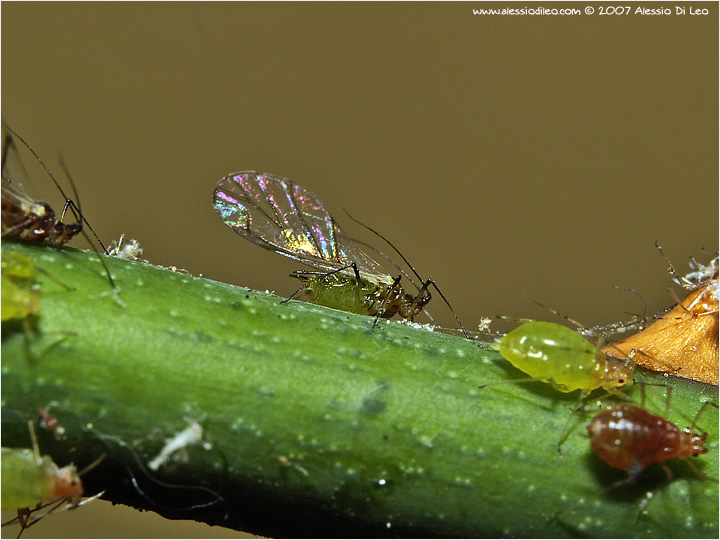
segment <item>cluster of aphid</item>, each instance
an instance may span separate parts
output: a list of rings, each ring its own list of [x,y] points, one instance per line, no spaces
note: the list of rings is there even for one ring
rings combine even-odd
[[[376,318],[374,322],[397,315],[410,321],[421,312],[432,297],[429,290],[432,286],[450,308],[465,336],[470,337],[433,279],[423,280],[397,249],[375,230],[366,227],[394,249],[414,274],[415,280],[378,249],[374,251],[397,267],[400,273],[393,277],[344,233],[314,194],[287,179],[246,170],[224,177],[214,190],[214,206],[224,223],[244,238],[260,246],[318,269],[318,271],[297,271],[290,275],[303,283],[286,301],[302,292],[314,303]],[[627,356],[623,361],[610,358],[608,354],[565,326],[540,321],[527,321],[493,344],[503,357],[530,376],[526,381],[545,381],[563,393],[580,390],[579,405],[591,391],[599,388],[625,398],[619,388],[633,380],[633,350],[657,359],[659,351],[624,339],[612,347]],[[625,403],[608,407],[597,414],[588,427],[592,448],[604,462],[629,474],[622,483],[635,479],[646,466],[676,458],[687,459],[706,452],[704,434],[694,434],[695,420],[689,430],[682,430],[662,417],[650,413],[641,406]],[[77,204],[64,193],[45,166],[66,200],[60,219],[47,204],[30,198],[4,175],[2,182],[2,235],[61,246],[81,232],[86,221]],[[672,271],[678,283],[694,291],[662,320],[677,326],[680,317],[702,320],[715,338],[708,355],[717,374],[717,259],[707,267],[694,262],[693,272],[681,278]],[[35,444],[34,451],[3,452],[3,464],[25,460],[38,474],[37,489],[24,498],[8,497],[11,507],[26,509],[54,496],[80,497],[83,487],[73,467],[60,469],[48,458],[41,458]],[[29,293],[35,269],[19,256],[12,259],[3,257],[3,298],[6,294],[6,265],[11,285],[22,289],[13,306],[19,319],[37,313],[37,298]],[[141,249],[133,240],[122,246],[122,237],[109,254],[140,261]],[[57,492],[63,476],[71,478],[74,491]],[[403,276],[416,286],[418,293],[407,293],[400,283]],[[23,527],[28,526],[27,509],[17,514]],[[61,220],[70,209],[76,221],[67,225]],[[162,453],[149,467],[154,470],[167,456]],[[570,418],[560,437],[559,448],[570,426]],[[677,366],[676,358],[665,359],[660,362]],[[107,267],[100,257],[111,285],[115,285]],[[198,433],[189,430],[184,437],[189,440]],[[3,160],[12,142],[5,141]],[[6,316],[6,303],[3,299],[3,321]],[[6,501],[3,481],[3,506]]]
[[[397,315],[410,320],[430,301],[429,286],[433,285],[447,303],[444,297],[432,280],[423,281],[408,263],[420,283],[417,295],[406,293],[400,285],[402,275],[393,278],[346,236],[316,196],[301,186],[271,175],[245,171],[221,179],[214,193],[215,208],[225,223],[244,238],[265,248],[318,268],[318,272],[296,272],[291,275],[305,283],[291,297],[302,291],[315,303],[383,319]],[[528,321],[497,341],[494,345],[509,362],[529,375],[528,379],[509,382],[544,381],[563,392],[581,391],[574,413],[593,390],[601,388],[608,393],[627,398],[619,389],[632,381],[634,372],[633,353],[629,351],[624,361],[615,360],[577,333],[564,326],[547,322]],[[618,484],[632,481],[651,463],[661,463],[674,458],[687,459],[705,453],[704,436],[693,433],[695,423],[684,432],[664,418],[650,413],[641,406],[625,403],[608,407],[597,414],[588,427],[592,448],[599,457],[612,466],[628,472],[628,478]],[[687,277],[681,283],[698,285],[713,277],[706,268],[698,266],[697,276]],[[571,415],[561,435],[558,450],[570,426]],[[716,327],[714,363],[717,372],[717,331]],[[467,333],[458,319],[458,324],[467,338]]]
[[[549,322],[529,321],[497,340],[494,346],[508,361],[532,377],[485,385],[480,388],[497,384],[540,381],[548,383],[561,392],[581,391],[579,399],[568,420],[558,442],[558,453],[570,426],[571,418],[581,407],[585,398],[595,389],[602,388],[608,393],[628,399],[619,389],[633,380],[633,364],[631,358],[622,363],[609,357],[594,345],[567,327]],[[587,427],[591,446],[596,455],[611,466],[627,472],[627,478],[609,487],[611,489],[635,480],[648,465],[659,462],[671,480],[671,471],[663,464],[668,460],[677,458],[686,460],[708,452],[704,444],[707,435],[694,433],[697,420],[708,405],[718,406],[707,401],[698,412],[690,428],[683,430],[663,417],[648,412],[644,407],[645,386],[641,386],[643,398],[640,406],[628,403],[607,406],[598,413]],[[578,505],[573,505],[554,514],[552,518]],[[672,388],[668,387],[668,407]]]
[[[83,228],[87,225],[105,254],[130,260],[141,261],[142,249],[135,240],[125,241],[123,236],[107,250],[85,218],[78,204],[67,196],[43,162],[23,139],[3,123],[8,133],[3,140],[2,209],[2,238],[15,238],[60,247],[80,233],[90,240]],[[81,476],[98,464],[102,457],[79,473],[73,464],[61,468],[47,455],[41,455],[32,422],[28,422],[32,448],[2,448],[2,508],[17,510],[17,517],[2,525],[20,524],[19,536],[29,527],[56,511],[76,508],[101,496],[102,492],[82,501],[84,490]],[[69,292],[70,287],[56,280],[26,256],[16,253],[2,251],[2,321],[21,321],[26,341],[32,333],[31,322],[40,312],[41,291],[36,282],[36,275],[42,272]],[[65,199],[65,205],[59,217],[49,204],[34,199],[25,193],[10,175],[6,174],[5,167],[9,152],[16,151],[14,138],[21,141],[40,163]],[[62,429],[43,408],[40,412],[40,426],[59,435]],[[118,290],[105,262],[98,253],[98,258],[114,291]],[[74,221],[68,224],[63,221],[68,210],[74,217]],[[165,449],[161,459],[166,459],[171,451]],[[66,169],[67,178],[73,183]]]

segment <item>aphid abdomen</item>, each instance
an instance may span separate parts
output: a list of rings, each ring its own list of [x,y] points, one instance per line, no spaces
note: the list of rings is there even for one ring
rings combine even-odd
[[[31,449],[16,449],[2,447],[2,509],[14,509],[32,507],[52,497],[54,489],[57,467],[48,456],[36,457]]]
[[[540,321],[532,321],[522,325],[498,340],[496,346],[508,361],[532,377],[552,383],[559,391],[570,392],[579,389],[588,392],[601,386],[601,378],[605,371],[606,361],[605,355],[581,336],[564,326]]]
[[[358,286],[355,276],[342,273],[296,272],[290,275],[301,280],[306,284],[304,292],[313,303],[340,310],[363,315],[377,315],[375,307],[379,296],[381,287],[362,278]]]
[[[654,462],[662,462],[680,456],[683,434],[676,425],[637,406],[629,404],[619,404],[599,412],[587,427],[591,440],[591,447],[598,457],[613,467],[636,474]]]

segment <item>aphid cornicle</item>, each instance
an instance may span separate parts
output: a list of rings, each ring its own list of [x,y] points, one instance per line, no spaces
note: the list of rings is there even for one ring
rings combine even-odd
[[[538,321],[528,321],[495,342],[492,347],[500,351],[504,358],[534,379],[549,383],[562,392],[581,390],[581,400],[598,387],[612,392],[632,380],[633,372],[632,366],[614,360],[608,357],[593,344],[567,327],[554,323]]]
[[[320,272],[308,271],[297,271],[290,275],[305,284],[289,298],[302,291],[315,303],[349,312],[384,318],[390,318],[396,315],[409,320],[420,313],[431,298],[428,288],[431,284],[444,297],[433,280],[422,281],[417,295],[407,293],[400,284],[401,274],[393,279],[382,267],[359,248],[340,228],[315,195],[305,188],[286,179],[263,173],[244,171],[225,176],[218,184],[213,195],[215,209],[225,224],[246,239],[260,246],[321,270]],[[458,319],[460,325],[467,338],[467,334]]]

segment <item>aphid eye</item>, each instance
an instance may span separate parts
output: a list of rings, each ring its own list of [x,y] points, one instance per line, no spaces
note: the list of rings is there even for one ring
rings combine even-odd
[[[624,379],[620,378],[622,379],[618,379],[618,383],[620,384],[624,384],[625,383]]]

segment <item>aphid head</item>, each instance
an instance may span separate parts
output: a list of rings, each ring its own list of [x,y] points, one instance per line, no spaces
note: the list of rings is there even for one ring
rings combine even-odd
[[[616,388],[624,385],[632,381],[634,369],[632,364],[628,365],[623,363],[618,362],[610,358],[607,358],[606,371],[602,387],[606,390],[610,391]]]
[[[412,313],[410,313],[409,317],[412,317],[418,314],[423,310],[424,306],[428,304],[432,297],[430,293],[426,289],[421,295],[417,296],[407,293],[405,295],[404,300],[407,306],[414,306],[412,309]]]
[[[67,223],[57,222],[55,226],[57,233],[58,233],[51,243],[58,245],[63,245],[76,235],[82,231],[82,222],[78,221],[73,223]]]
[[[707,433],[695,434],[687,427],[683,432],[685,440],[682,445],[682,455],[688,458],[698,456],[707,453],[708,449],[704,445],[707,438]]]
[[[70,465],[60,468],[56,473],[53,493],[53,497],[64,497],[77,498],[81,497],[84,491],[82,482],[74,465]]]

